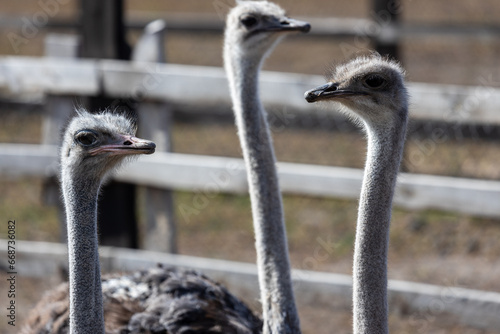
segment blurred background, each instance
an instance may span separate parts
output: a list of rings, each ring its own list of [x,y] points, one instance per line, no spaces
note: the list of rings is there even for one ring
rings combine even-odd
[[[308,20],[312,23],[311,35],[290,36],[276,48],[265,64],[264,70],[322,75],[335,63],[347,58],[359,50],[376,49],[400,60],[408,72],[407,81],[434,84],[476,86],[484,90],[500,87],[500,2],[492,0],[471,1],[376,1],[370,0],[308,1],[275,1],[284,7],[291,17]],[[167,28],[163,38],[165,61],[169,63],[222,67],[222,32],[225,14],[234,5],[232,0],[109,1],[102,4],[72,0],[10,1],[0,0],[0,56],[46,57],[50,51],[47,36],[76,35],[81,57],[129,59],[147,23],[160,18],[166,20]],[[409,210],[395,206],[392,219],[388,278],[440,285],[500,292],[500,202],[498,214],[485,216],[437,210]],[[456,123],[416,119],[411,122],[404,157],[425,151],[418,163],[403,163],[403,172],[495,181],[500,180],[500,126],[489,121]],[[291,260],[294,268],[351,274],[357,200],[285,195],[284,202]],[[177,230],[167,250],[182,254],[255,263],[249,196],[217,193],[200,213],[185,219],[181,211],[183,207],[191,206],[196,192],[173,191],[163,195],[171,207],[169,221]],[[297,114],[285,111],[285,118],[274,122],[273,134],[275,149],[279,161],[363,169],[366,151],[364,135],[343,118],[326,121],[314,115]],[[63,242],[65,232],[59,220],[57,182],[37,177],[12,177],[0,173],[0,238],[6,238],[8,219],[17,221],[16,237],[21,240]],[[173,152],[241,158],[241,153],[229,106],[187,107],[177,104],[168,107],[170,136],[165,145]],[[46,96],[33,98],[13,99],[0,98],[0,142],[38,144],[47,139],[43,126],[47,108]],[[102,244],[154,249],[144,236],[149,226],[145,203],[151,194],[143,187],[117,184],[108,193],[128,193],[133,217],[123,235],[106,237],[104,230]],[[425,326],[403,310],[391,313],[391,333],[500,333],[466,325],[438,310],[426,319]],[[304,333],[331,333],[331,324],[341,333],[350,333],[351,313],[349,309],[328,305],[304,304],[299,301]],[[45,290],[54,285],[61,277],[51,277],[35,284],[28,278],[21,279],[18,300],[25,315]],[[115,100],[105,96],[70,96],[71,102],[101,109]],[[325,239],[336,248],[325,261],[308,262],[321,243]],[[430,147],[428,139],[438,129],[446,135]],[[116,43],[108,48],[98,47],[110,39]],[[258,303],[248,296],[250,304],[258,311]],[[11,330],[2,321],[0,331]],[[0,284],[0,295],[4,295],[4,286]],[[111,198],[107,205],[117,207]],[[95,15],[107,12],[110,16]]]

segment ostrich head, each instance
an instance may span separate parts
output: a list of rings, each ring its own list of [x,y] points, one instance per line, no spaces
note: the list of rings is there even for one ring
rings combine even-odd
[[[377,125],[381,126],[393,124],[392,120],[406,117],[408,105],[408,95],[404,83],[405,72],[397,62],[386,59],[377,54],[358,57],[336,67],[331,74],[327,84],[315,88],[305,93],[305,99],[310,103],[321,101],[328,101],[340,103],[344,108],[340,108],[354,118],[364,122],[369,126]]]
[[[102,180],[110,170],[116,167],[128,156],[140,154],[153,154],[156,146],[153,142],[134,137],[136,130],[136,126],[133,120],[122,115],[109,112],[105,112],[98,114],[92,114],[84,110],[79,110],[77,116],[72,119],[65,131],[61,151],[61,157],[63,173],[67,171],[84,179],[91,180]]]
[[[267,1],[241,1],[237,1],[238,5],[229,12],[226,23],[225,47],[232,46],[238,46],[238,52],[240,56],[245,57],[259,58],[265,56],[286,32],[292,32],[296,31],[309,32],[310,26],[308,23],[288,18],[282,8],[275,4]]]

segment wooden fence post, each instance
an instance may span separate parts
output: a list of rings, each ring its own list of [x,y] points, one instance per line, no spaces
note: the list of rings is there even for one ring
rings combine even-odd
[[[383,36],[376,37],[373,41],[375,50],[383,56],[388,56],[401,62],[398,41],[397,35],[390,36],[392,30],[392,33],[397,34],[397,32],[399,21],[399,15],[402,7],[401,0],[373,0],[373,8],[375,15],[375,19],[382,27],[380,28],[386,29],[389,33]],[[407,157],[408,151],[404,150],[400,169],[405,172],[409,171],[408,161]]]
[[[174,221],[173,206],[173,195],[171,191],[153,187],[145,187],[144,192],[144,196],[146,219],[145,229],[143,232],[142,248],[149,250],[159,251],[173,253],[177,253],[176,236],[176,226]],[[168,152],[171,148],[170,135],[170,131],[172,119],[169,107],[162,103],[144,102],[138,107],[139,117],[139,128],[140,136],[152,140],[156,143],[158,151]]]
[[[399,21],[399,13],[401,9],[401,5],[400,0],[373,0],[373,7],[376,23],[381,25],[381,28],[388,29],[396,29]],[[399,52],[397,36],[389,36],[379,36],[374,39],[374,47],[377,52],[384,56],[389,56],[392,58],[399,60]],[[386,30],[390,33],[390,30]]]
[[[126,42],[123,20],[123,0],[80,0],[81,12],[81,25],[82,43],[81,56],[87,58],[100,58],[130,60],[130,48]],[[103,187],[102,195],[100,199],[98,216],[100,244],[104,245],[137,248],[138,242],[135,202],[136,202],[135,185],[126,183],[111,182]],[[87,107],[91,112],[107,108],[114,100],[101,95],[87,98]]]
[[[143,188],[145,208],[145,228],[142,235],[141,247],[145,249],[173,253],[177,253],[176,236],[176,229],[173,211],[173,195],[171,191],[152,187]],[[157,146],[156,151],[167,152],[171,151],[171,135],[172,113],[167,103],[161,102],[154,102],[146,100],[140,102],[137,108],[139,120],[139,127],[138,131],[141,137],[153,140]],[[136,62],[155,62],[164,63],[166,59],[164,52],[164,40],[165,22],[161,20],[156,20],[147,25],[143,35],[138,42],[133,52],[132,60]],[[149,78],[149,84],[154,85],[156,81],[155,78]],[[148,89],[147,85],[141,89]]]
[[[74,110],[74,98],[71,96],[55,95],[49,94],[46,98],[45,110],[42,125],[42,135],[41,142],[45,145],[60,145],[61,132]],[[79,46],[79,36],[56,34],[48,34],[45,40],[45,57],[68,58],[76,58]],[[57,207],[60,226],[60,241],[65,243],[67,238],[65,213],[63,204],[61,199],[59,183],[57,177],[51,177],[43,181],[42,196],[43,200],[46,205],[53,205]]]
[[[81,16],[82,50],[81,56],[88,58],[95,58],[118,59],[126,60],[130,59],[130,48],[125,39],[125,29],[123,21],[123,0],[108,0],[104,1],[98,0],[80,0]]]

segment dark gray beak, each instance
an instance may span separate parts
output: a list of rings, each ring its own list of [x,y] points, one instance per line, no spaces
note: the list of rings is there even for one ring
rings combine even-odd
[[[310,31],[311,27],[309,23],[302,21],[289,18],[284,18],[278,23],[280,24],[274,24],[269,26],[264,29],[267,31],[284,31],[282,32],[291,31],[298,31],[306,33]]]
[[[322,100],[329,99],[340,98],[348,96],[361,95],[367,95],[363,92],[355,92],[355,91],[339,89],[339,83],[329,83],[305,92],[304,96],[307,102],[312,103]]]

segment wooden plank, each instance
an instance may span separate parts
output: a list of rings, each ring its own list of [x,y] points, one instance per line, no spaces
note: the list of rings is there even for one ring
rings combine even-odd
[[[99,84],[97,68],[97,64],[95,60],[82,60],[43,58],[25,57],[20,58],[12,57],[2,57],[0,61],[0,91],[3,97],[22,95],[37,95],[50,93],[64,95],[93,95],[98,93],[99,89]]]
[[[139,96],[143,98],[170,102],[182,105],[204,105],[231,104],[225,72],[222,68],[170,64],[134,63],[108,60],[96,61],[86,61],[56,60],[20,57],[0,57],[0,96],[9,97],[21,94],[26,95],[47,93],[85,95],[97,94],[101,78],[104,92],[110,97],[129,97]],[[499,84],[491,77],[483,77],[482,86],[467,86],[413,83],[408,84],[411,100],[410,113],[412,118],[438,121],[453,124],[469,124],[479,123],[493,125],[500,125],[500,114],[497,109],[500,104],[500,89],[491,87]],[[324,78],[310,75],[270,72],[263,72],[261,76],[261,98],[266,106],[280,106],[268,109],[270,113],[280,113],[284,110],[317,115],[318,105],[306,103],[303,97],[304,92],[324,82]],[[320,112],[338,115],[337,111],[326,108]]]
[[[224,29],[224,17],[222,13],[215,15],[200,13],[174,13],[176,14],[152,12],[136,11],[130,15],[127,25],[130,29],[141,29],[151,20],[160,18],[168,22],[167,31],[170,32],[195,33],[205,33],[222,34]],[[330,38],[335,37],[339,38],[360,36],[375,37],[375,33],[370,30],[359,28],[369,27],[373,25],[373,21],[368,19],[336,17],[323,18],[311,17],[295,17],[298,19],[311,23],[312,29],[306,36],[298,35],[291,36],[292,38],[315,37],[326,37]]]
[[[168,22],[167,31],[190,33],[211,32],[221,34],[224,28],[224,21],[221,15],[198,13],[159,13],[155,11],[134,11],[127,22],[127,27],[131,29],[141,29],[151,20],[160,18]],[[497,38],[500,33],[500,24],[476,24],[474,23],[467,24],[455,23],[415,23],[401,22],[399,28],[393,33],[397,39],[438,37],[469,38],[480,35],[485,38]],[[324,37],[329,39],[361,36],[372,37],[383,34],[379,29],[387,29],[386,25],[372,29],[377,22],[371,19],[342,17],[317,17],[297,16],[298,19],[309,22],[312,28],[308,35],[300,35],[292,36],[299,38]],[[394,6],[394,0],[391,5]]]
[[[22,177],[26,176],[49,177],[58,175],[59,168],[58,155],[58,150],[57,146],[49,145],[17,144],[0,144],[0,174],[12,177]]]
[[[407,208],[412,210],[431,209],[436,209],[480,216],[500,217],[500,181],[470,179],[417,174],[410,174],[402,173],[399,178],[394,200],[395,205]]]
[[[123,0],[110,0],[106,1],[94,0],[79,0],[80,10],[80,22],[79,31],[82,37],[81,49],[79,54],[83,58],[112,59],[129,60],[131,51],[125,37],[126,32],[123,23],[124,9]],[[133,184],[111,182],[103,185],[99,202],[98,219],[100,223],[99,230],[99,240],[104,245],[137,248],[138,244],[138,229],[136,209],[136,188]],[[111,107],[117,112],[125,112],[120,104],[116,105],[114,98],[107,96],[100,84],[101,77],[99,81],[99,88],[98,95],[84,97],[83,104],[91,113]]]
[[[244,194],[248,191],[244,164],[242,159],[208,156],[158,152],[151,156],[144,156],[117,173],[116,179],[143,185],[167,189],[176,189],[206,194],[221,192]],[[483,180],[401,173],[399,177],[394,200],[396,206],[413,210],[434,209],[487,217],[500,217],[500,181]],[[278,169],[282,193],[326,197],[337,197],[357,200],[359,196],[363,172],[358,169],[279,162]],[[34,145],[0,144],[0,173],[4,174],[49,176],[57,170],[57,159],[56,148]]]
[[[144,196],[145,228],[142,241],[142,249],[175,253],[177,252],[176,237],[176,227],[174,219],[173,193],[167,188],[160,188],[154,185],[152,185],[143,189]],[[172,114],[168,105],[164,103],[157,103],[146,101],[138,105],[139,123],[139,136],[152,140],[156,145],[156,153],[163,152],[169,152],[171,149],[171,136]]]
[[[443,314],[452,315],[460,322],[477,328],[495,330],[500,327],[500,293],[467,289],[447,286],[441,286],[394,280],[389,280],[388,289],[391,312],[411,312],[414,319],[423,319],[431,312],[433,317]],[[257,270],[254,264],[170,254],[157,252],[100,246],[102,272],[124,272],[144,269],[160,263],[165,265],[192,269],[201,271],[210,277],[221,282],[237,295],[242,294],[258,298]],[[329,305],[350,310],[352,295],[352,278],[347,275],[313,271],[293,270],[292,275],[297,300],[305,303]],[[42,242],[16,241],[16,271],[27,277],[42,277],[56,274],[63,268],[67,268],[67,252],[64,244]],[[6,258],[7,240],[0,239],[1,258]]]
[[[399,38],[399,16],[401,12],[402,5],[399,1],[391,0],[372,0],[372,4],[371,6],[373,10],[372,15],[375,22],[371,23],[376,25],[379,31],[371,37],[374,44],[374,49],[383,56],[388,56],[394,59],[400,60],[400,54],[398,46]]]
[[[141,247],[143,249],[173,253],[177,253],[176,234],[176,225],[174,219],[173,193],[169,190],[152,187],[142,187],[144,198],[145,227],[142,234]],[[138,136],[152,140],[156,145],[156,152],[170,152],[172,144],[171,139],[173,115],[171,106],[166,102],[157,102],[149,100],[141,100],[137,110],[139,121]],[[146,26],[143,34],[135,46],[133,51],[132,60],[136,63],[166,63],[164,48],[164,34],[166,23],[162,20],[155,20]]]
[[[42,138],[41,143],[44,145],[58,145],[61,139],[61,134],[66,123],[69,119],[75,107],[74,96],[47,94],[46,99],[44,116],[42,122]],[[60,59],[64,58],[71,59],[77,57],[80,44],[80,39],[74,35],[50,34],[44,39],[45,52],[45,56]],[[42,198],[45,205],[49,205],[56,206],[59,220],[60,232],[60,241],[64,242],[67,240],[66,219],[59,183],[56,176],[43,179]]]
[[[139,164],[132,165],[120,172],[116,177],[123,178],[144,184],[149,184],[189,191],[243,193],[247,192],[244,164],[240,159],[179,154],[157,154],[150,157],[144,157]],[[459,213],[490,217],[500,217],[500,182],[438,176],[401,173],[399,178],[394,200],[395,206],[415,210],[430,209],[447,210]],[[363,172],[357,169],[278,162],[278,169],[282,193],[327,197],[336,197],[354,199],[359,198]]]
[[[45,106],[45,116],[42,125],[42,138],[41,143],[44,145],[58,145],[61,139],[61,132],[65,124],[69,119],[74,107],[74,98],[69,96],[57,95],[48,94]],[[43,179],[42,194],[41,198],[44,204],[56,207],[59,220],[60,232],[60,241],[63,242],[67,241],[66,217],[59,184],[56,176]]]
[[[45,37],[44,44],[44,53],[46,57],[67,58],[73,59],[78,57],[78,53],[80,48],[81,43],[80,36],[76,35],[50,33]]]
[[[193,13],[172,13],[153,11],[135,11],[127,14],[128,18],[124,25],[129,30],[143,30],[148,23],[156,19],[162,19],[168,22],[167,30],[171,32],[192,33],[210,33],[220,35],[224,28],[224,13],[219,14]],[[500,33],[500,25],[493,23],[489,24],[473,23],[466,24],[456,23],[414,23],[402,22],[394,37],[405,39],[412,38],[447,37],[460,38],[473,38],[479,35],[483,38],[497,38]],[[297,38],[323,37],[329,39],[362,36],[371,37],[380,34],[380,30],[366,28],[373,27],[374,21],[369,19],[337,17],[322,18],[301,16],[296,18],[309,22],[313,29],[306,35],[297,35],[292,37]],[[20,29],[26,24],[20,17],[14,17],[9,14],[0,13],[0,27],[7,30]],[[56,17],[48,22],[46,27],[52,30],[57,29],[66,30],[79,28],[78,23],[73,20],[60,19]]]
[[[56,95],[48,94],[42,126],[42,144],[49,145],[57,145],[60,140],[60,134],[65,124],[69,119],[75,107],[74,97],[66,95]],[[44,39],[45,53],[45,57],[55,58],[56,61],[62,59],[76,59],[80,41],[78,37],[73,35],[50,34]]]
[[[80,33],[82,37],[82,56],[86,58],[130,59],[130,47],[125,40],[124,11],[123,0],[110,0],[106,1],[94,0],[80,0]]]

